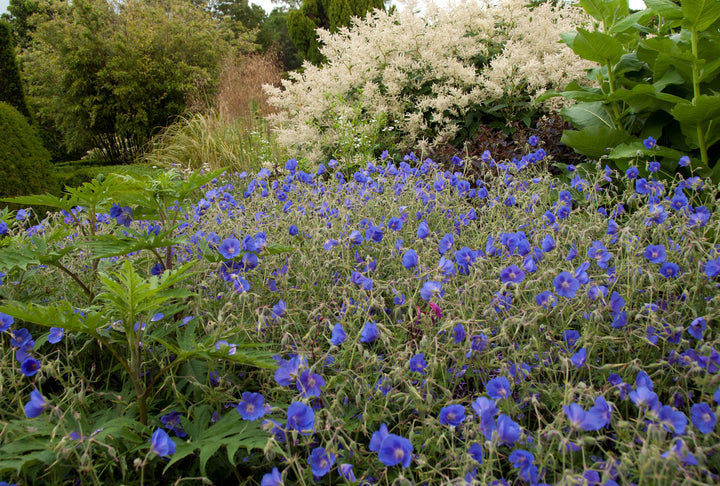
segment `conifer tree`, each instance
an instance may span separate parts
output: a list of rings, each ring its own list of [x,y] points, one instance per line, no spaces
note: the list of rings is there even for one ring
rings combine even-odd
[[[0,101],[6,102],[17,109],[20,113],[30,120],[30,113],[26,101],[15,54],[14,43],[10,27],[6,21],[0,21]]]

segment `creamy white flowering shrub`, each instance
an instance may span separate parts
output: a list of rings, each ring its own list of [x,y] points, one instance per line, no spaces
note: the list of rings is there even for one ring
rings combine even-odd
[[[302,72],[294,72],[278,87],[265,86],[270,102],[278,111],[270,117],[280,143],[313,162],[331,157],[349,159],[359,152],[377,151],[398,144],[410,146],[422,140],[429,144],[452,140],[472,115],[476,121],[478,111],[503,101],[504,97],[524,96],[530,100],[548,89],[561,88],[571,80],[582,81],[588,66],[565,45],[557,42],[561,33],[572,30],[587,20],[576,8],[542,6],[531,12],[520,0],[509,0],[507,4],[491,7],[484,2],[464,1],[442,9],[430,3],[422,17],[412,13],[412,6],[391,14],[377,10],[334,33],[320,29],[318,33],[327,62],[320,67],[306,63]]]

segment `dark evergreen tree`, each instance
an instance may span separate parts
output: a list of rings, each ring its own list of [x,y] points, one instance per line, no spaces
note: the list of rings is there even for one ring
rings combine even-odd
[[[30,120],[31,116],[27,105],[15,54],[14,42],[10,27],[8,23],[4,21],[0,21],[0,101],[6,102],[14,107],[23,115]]]
[[[302,64],[302,59],[296,46],[290,38],[288,33],[287,20],[289,13],[286,8],[275,8],[267,17],[263,23],[257,37],[257,42],[263,46],[263,52],[272,49],[276,50],[279,59],[282,63],[284,72],[300,68]]]
[[[288,12],[287,25],[290,37],[297,47],[303,58],[315,64],[322,63],[322,57],[319,51],[319,44],[314,30],[318,28],[324,28],[334,32],[340,27],[349,25],[352,17],[363,17],[371,10],[384,8],[384,0],[304,0],[301,9]]]

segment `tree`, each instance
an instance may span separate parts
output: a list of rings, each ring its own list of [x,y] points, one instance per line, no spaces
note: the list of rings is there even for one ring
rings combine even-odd
[[[30,113],[27,105],[18,67],[15,54],[14,43],[9,24],[0,20],[0,102],[6,102],[14,107],[29,120],[31,119]]]
[[[289,35],[297,47],[303,58],[316,65],[321,63],[323,59],[319,51],[319,44],[315,32],[316,28],[324,28],[334,32],[340,27],[349,25],[353,17],[364,17],[367,12],[376,9],[384,9],[384,0],[303,0],[300,10],[293,10],[288,13],[287,24]]]
[[[298,49],[289,36],[287,24],[287,18],[289,13],[286,8],[274,8],[263,23],[257,37],[257,42],[263,46],[263,50],[267,51],[272,49],[276,50],[279,59],[282,63],[284,71],[289,71],[301,68],[302,62]]]
[[[189,100],[211,97],[215,87],[221,59],[236,50],[250,49],[252,45],[246,36],[235,34],[214,19],[209,12],[187,0],[130,0],[114,4],[108,0],[75,0],[51,18],[38,24],[33,44],[24,54],[24,68],[40,115],[52,120],[63,136],[65,144],[69,150],[99,148],[106,161],[117,163],[131,162],[155,132],[185,111]]]

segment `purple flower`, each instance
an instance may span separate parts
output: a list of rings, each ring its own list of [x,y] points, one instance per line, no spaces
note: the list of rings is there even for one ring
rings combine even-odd
[[[462,323],[457,323],[453,329],[453,333],[454,339],[455,344],[458,344],[464,340],[466,335],[464,327]]]
[[[533,147],[535,147],[539,141],[539,139],[537,136],[533,135],[531,136],[530,136],[528,140],[528,144]]]
[[[688,421],[686,416],[681,412],[674,410],[670,405],[663,405],[658,414],[661,425],[669,432],[673,432],[675,436],[684,435],[686,427]]]
[[[363,330],[362,328],[360,339],[360,342],[365,343],[370,343],[377,339],[379,332],[376,323],[372,321],[369,321],[364,324]]]
[[[311,407],[301,402],[294,402],[287,408],[287,420],[286,424],[288,430],[296,430],[303,435],[310,435],[314,428],[314,422],[315,416]]]
[[[716,417],[707,403],[702,402],[693,405],[691,408],[691,420],[693,425],[703,434],[707,434],[712,432],[716,423]]]
[[[497,377],[490,380],[486,383],[486,390],[488,394],[491,398],[495,400],[503,398],[507,398],[512,394],[511,386],[507,378],[503,377]]]
[[[28,377],[34,376],[38,372],[40,368],[40,362],[32,357],[28,357],[24,359],[21,365],[21,370],[22,374]]]
[[[167,433],[161,428],[157,428],[153,434],[151,440],[151,447],[150,451],[162,457],[168,457],[176,452],[176,445]]]
[[[8,330],[13,323],[15,319],[11,316],[3,313],[0,313],[0,332],[4,332],[4,331]]]
[[[655,173],[659,171],[661,167],[661,165],[659,162],[655,161],[651,161],[648,166],[648,168],[651,173]]]
[[[704,272],[706,276],[710,278],[714,278],[720,275],[720,256],[716,259],[711,259],[706,262],[704,268]]]
[[[482,464],[484,459],[484,451],[481,444],[477,443],[472,443],[468,449],[468,452],[470,455],[477,463]]]
[[[116,219],[117,223],[128,228],[133,219],[133,210],[129,207],[121,207],[114,202],[109,213],[111,218]]]
[[[417,238],[422,239],[426,238],[429,234],[429,227],[426,221],[424,219],[419,225],[417,231]]]
[[[44,398],[36,388],[30,394],[30,400],[26,404],[24,408],[25,414],[27,418],[35,418],[39,416],[48,406]]]
[[[306,369],[307,370],[302,371],[297,381],[296,386],[302,398],[318,397],[321,395],[322,388],[326,383],[321,375],[313,373]]]
[[[382,441],[378,453],[379,460],[384,464],[389,467],[401,464],[403,468],[409,467],[412,457],[412,453],[413,447],[411,442],[407,439],[394,434],[388,434]]]
[[[335,462],[335,455],[326,451],[324,447],[318,447],[312,450],[311,456],[307,459],[307,463],[311,465],[313,475],[317,477],[322,477],[328,473]]]
[[[452,248],[454,242],[454,238],[452,234],[446,233],[440,241],[438,245],[438,250],[441,255],[443,255]]]
[[[341,324],[340,323],[336,323],[332,330],[331,344],[338,346],[345,342],[347,336]]]
[[[237,407],[238,412],[244,420],[253,421],[257,420],[265,415],[264,398],[260,393],[244,392],[242,394],[242,398]]]
[[[685,167],[689,166],[691,161],[689,157],[687,156],[683,156],[679,159],[678,164],[681,167]]]
[[[660,263],[664,262],[666,258],[666,254],[665,249],[663,245],[648,245],[645,249],[644,255],[646,259],[652,263]]]
[[[187,436],[187,434],[183,427],[181,422],[182,414],[176,411],[173,411],[168,414],[161,417],[160,421],[168,430],[174,432],[177,437],[183,437]]]
[[[502,444],[512,445],[519,440],[521,431],[520,426],[511,419],[508,415],[500,414],[497,420],[497,431],[499,442]]]
[[[658,396],[655,392],[648,388],[640,385],[637,389],[630,392],[629,397],[634,404],[640,409],[658,410],[660,404],[659,403]]]
[[[668,262],[667,261],[662,263],[659,273],[662,276],[666,278],[673,278],[677,276],[680,271],[680,267],[676,263]]]
[[[547,309],[548,308],[556,306],[557,300],[554,295],[551,291],[544,291],[536,296],[536,303],[540,306]]]
[[[543,252],[547,253],[553,250],[556,246],[555,242],[551,235],[545,235],[545,236],[541,244],[541,248]]]
[[[417,372],[423,374],[427,364],[423,353],[419,353],[411,357],[409,361],[409,367],[411,371]]]
[[[219,253],[226,259],[232,259],[240,254],[242,245],[240,241],[235,238],[231,237],[224,239],[218,248]]]
[[[691,453],[687,451],[687,448],[681,439],[676,439],[676,440],[672,448],[660,456],[666,459],[672,454],[677,455],[683,465],[698,465],[698,460]]]
[[[449,405],[441,409],[439,415],[439,422],[443,425],[453,426],[457,426],[461,424],[465,419],[465,408],[461,405]]]
[[[374,432],[371,437],[371,440],[369,446],[369,450],[373,452],[379,452],[381,445],[383,441],[389,434],[389,432],[386,424],[382,423],[378,431]]]
[[[271,472],[263,475],[261,482],[261,486],[283,486],[282,477],[277,467],[274,467]]]
[[[703,333],[706,328],[706,320],[702,317],[698,317],[692,321],[688,329],[688,333],[692,336],[699,341],[703,339]]]
[[[570,358],[573,365],[577,368],[579,368],[585,364],[587,357],[587,353],[586,348],[582,348]]]
[[[521,283],[525,278],[525,274],[520,268],[513,264],[507,267],[500,271],[500,275],[502,283],[506,284],[510,283],[517,284]]]
[[[651,149],[656,146],[657,141],[652,137],[650,136],[644,140],[643,141],[643,145],[644,145],[646,149]]]
[[[639,170],[635,167],[631,167],[626,170],[625,174],[628,179],[636,179],[639,174]]]
[[[426,281],[423,285],[420,293],[422,300],[428,301],[432,299],[436,295],[440,297],[444,296],[444,291],[442,290],[442,286],[441,282],[435,281]]]
[[[356,482],[357,480],[352,470],[353,469],[353,465],[347,463],[339,464],[339,471],[342,477],[347,480],[351,482]]]
[[[553,284],[558,295],[560,295],[570,299],[574,298],[578,289],[579,289],[580,283],[570,272],[564,271],[554,278]]]
[[[408,249],[405,253],[402,259],[402,263],[405,268],[408,269],[414,268],[418,262],[418,256],[416,251],[412,249]]]

